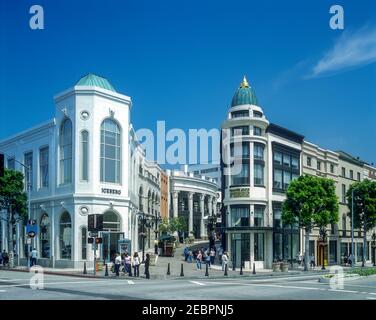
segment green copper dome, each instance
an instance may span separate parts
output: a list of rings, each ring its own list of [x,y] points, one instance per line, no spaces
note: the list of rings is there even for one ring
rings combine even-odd
[[[117,91],[114,88],[107,79],[96,75],[91,73],[88,74],[80,79],[76,84],[76,86],[95,86],[108,90],[115,92]]]
[[[241,105],[250,104],[254,105],[259,106],[257,98],[253,88],[250,87],[245,76],[244,77],[243,82],[241,83],[234,96],[231,103],[231,107],[233,107]]]

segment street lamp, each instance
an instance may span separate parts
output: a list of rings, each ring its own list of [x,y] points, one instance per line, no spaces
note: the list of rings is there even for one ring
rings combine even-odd
[[[376,266],[376,233],[374,232],[373,231],[372,240],[373,256],[373,266]]]
[[[320,231],[320,236],[322,243],[321,242],[322,250],[322,266],[321,270],[325,270],[325,249],[327,237],[326,230],[325,228],[321,228]]]
[[[215,245],[215,235],[214,237],[215,224],[217,220],[216,216],[212,215],[211,215],[209,216],[208,217],[208,225],[209,243],[209,248],[213,248]]]
[[[159,232],[158,227],[159,224],[162,220],[162,218],[156,214],[155,213],[155,218],[154,216],[155,222],[155,232],[154,230],[155,234],[155,253],[157,256],[158,252],[158,236]]]
[[[145,216],[145,212],[143,211],[141,216],[139,216],[139,219],[142,225],[142,233],[140,233],[140,234],[142,238],[142,263],[144,263],[145,259],[145,241],[146,235],[145,230],[145,226],[148,228],[150,228],[150,220],[146,217]]]

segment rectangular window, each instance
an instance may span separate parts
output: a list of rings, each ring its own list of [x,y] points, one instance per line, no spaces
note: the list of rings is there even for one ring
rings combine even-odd
[[[273,206],[273,227],[276,228],[282,228],[282,219],[281,221],[282,211],[281,206]]]
[[[299,169],[299,159],[295,157],[291,156],[291,165],[292,169]]]
[[[264,160],[264,146],[262,144],[254,143],[254,160]]]
[[[285,189],[286,190],[291,181],[291,172],[287,171],[283,171],[283,189]]]
[[[317,170],[321,170],[321,162],[319,161],[317,161]]]
[[[343,166],[342,169],[342,177],[346,177],[346,170]]]
[[[273,188],[280,189],[282,189],[283,185],[282,187],[282,170],[276,169],[274,171],[274,175]]]
[[[84,181],[88,181],[88,176],[89,152],[88,148],[89,138],[89,133],[86,131],[82,131],[81,134],[81,180]]]
[[[232,136],[247,135],[249,135],[249,126],[237,126],[239,127],[235,127],[231,128]]]
[[[353,170],[350,170],[350,179],[354,179]]]
[[[24,163],[27,168],[28,169],[24,168],[25,182],[25,187],[27,191],[29,187],[31,191],[33,188],[33,153],[31,152],[24,154]]]
[[[291,158],[290,155],[283,154],[283,165],[287,167],[290,167]]]
[[[249,117],[249,111],[247,110],[242,110],[240,111],[235,111],[231,113],[231,117],[233,118],[244,117]]]
[[[45,147],[40,149],[39,162],[39,175],[40,179],[39,184],[40,184],[40,188],[48,187],[49,185],[49,147]]]
[[[239,164],[241,167],[240,166],[240,171],[238,174],[232,175],[232,185],[249,185],[250,182],[249,177],[249,162],[245,163]],[[237,167],[236,169],[238,169]]]
[[[231,157],[242,158],[249,158],[250,154],[249,142],[242,142],[241,145],[239,143],[233,144],[230,145],[230,153]]]
[[[250,221],[249,206],[231,206],[231,220],[230,227],[246,227],[250,226]]]
[[[342,184],[342,203],[346,203],[346,185]]]
[[[311,166],[312,165],[312,161],[311,157],[307,157],[307,166]]]
[[[274,164],[282,165],[282,153],[278,152],[274,152],[273,157]]]
[[[256,118],[262,118],[263,115],[262,112],[257,111],[253,111],[253,116]]]
[[[263,186],[264,184],[264,167],[262,164],[258,163],[254,163],[254,185],[257,186]]]
[[[8,158],[7,163],[7,168],[10,170],[15,170],[15,159],[13,158]]]
[[[330,164],[330,172],[333,173],[334,173],[334,165],[332,164]]]
[[[257,261],[263,261],[264,259],[264,234],[262,233],[255,233],[254,236],[254,260]]]
[[[258,127],[254,126],[253,129],[253,135],[256,136],[262,136],[262,129]]]
[[[361,181],[361,175],[358,171],[357,176],[357,180],[360,181]]]
[[[265,226],[264,225],[264,211],[265,207],[264,206],[256,205],[254,207],[254,226],[259,227]]]

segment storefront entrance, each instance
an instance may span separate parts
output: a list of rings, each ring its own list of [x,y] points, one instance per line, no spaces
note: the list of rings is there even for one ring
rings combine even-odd
[[[324,265],[327,266],[328,264],[328,247],[327,243],[323,243],[322,241],[317,241],[317,265],[319,266],[323,264],[324,261]]]
[[[244,262],[246,261],[250,261],[250,234],[248,233],[238,233],[236,234],[232,234],[231,249],[232,257],[231,259],[233,263],[233,268],[238,268],[242,265],[244,268]]]
[[[107,261],[111,261],[115,258],[115,254],[119,251],[119,246],[118,241],[124,239],[124,233],[118,232],[102,232],[102,242],[101,259]]]

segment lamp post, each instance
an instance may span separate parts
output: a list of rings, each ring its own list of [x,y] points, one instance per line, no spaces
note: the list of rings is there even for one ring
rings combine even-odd
[[[215,224],[217,220],[216,216],[212,215],[210,216],[208,216],[208,225],[209,243],[209,248],[213,248],[211,247],[215,246],[215,238],[213,234],[213,233],[215,229],[214,224]]]
[[[376,233],[374,232],[373,231],[372,240],[373,256],[373,266],[376,266]]]
[[[321,270],[325,270],[325,253],[326,239],[327,237],[325,228],[321,228],[320,230],[320,234],[322,243],[322,266]]]
[[[161,217],[156,214],[155,217],[155,232],[154,230],[155,234],[155,252],[154,252],[157,256],[158,252],[158,236],[159,232],[158,228],[158,224],[162,221]]]

